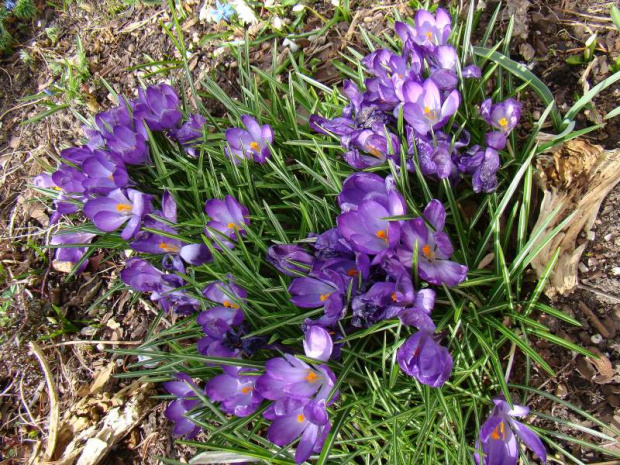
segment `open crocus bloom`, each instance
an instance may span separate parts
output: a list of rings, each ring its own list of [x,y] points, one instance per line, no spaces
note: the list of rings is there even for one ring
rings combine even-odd
[[[503,397],[498,397],[493,400],[495,408],[480,430],[478,448],[480,452],[474,454],[476,463],[480,465],[516,465],[518,460],[518,439],[534,452],[537,457],[544,463],[546,462],[546,450],[538,435],[528,427],[514,418],[527,416],[530,408],[514,404],[512,409]]]
[[[306,274],[311,268],[314,261],[314,257],[301,247],[293,244],[284,244],[280,245],[274,245],[270,247],[267,253],[267,261],[273,265],[279,271],[290,276],[298,276],[301,274]]]
[[[449,260],[454,250],[451,241],[443,230],[446,215],[443,205],[436,198],[428,204],[424,211],[424,218],[420,217],[405,222],[402,227],[402,244],[397,249],[397,255],[404,266],[411,268],[414,260],[413,254],[417,247],[418,270],[421,278],[430,283],[436,285],[445,284],[449,286],[456,286],[464,280],[469,269],[465,266]],[[433,229],[427,225],[425,220],[429,222]]]
[[[264,163],[271,155],[269,146],[273,141],[273,131],[270,126],[266,124],[261,127],[255,118],[245,114],[241,119],[247,130],[236,128],[229,128],[226,132],[226,138],[228,143],[228,147],[225,152],[228,157],[237,165],[243,158],[251,159],[259,163]]]
[[[84,207],[83,212],[95,225],[99,229],[106,232],[110,232],[114,231],[127,222],[127,224],[121,234],[121,237],[126,240],[134,238],[140,228],[142,217],[152,211],[151,202],[151,196],[142,193],[133,189],[127,189],[127,195],[120,189],[115,189],[109,193],[106,197],[100,197],[87,201]]]
[[[226,367],[225,372],[211,379],[205,386],[205,390],[210,399],[215,402],[221,402],[220,408],[225,412],[240,417],[244,417],[250,415],[255,412],[263,401],[263,397],[255,388],[255,382],[259,377],[247,374],[256,371],[255,369],[242,368],[238,367]]]
[[[507,135],[516,127],[519,121],[521,113],[521,103],[511,98],[509,98],[504,101],[493,105],[491,99],[486,99],[481,105],[480,112],[484,120],[490,125],[498,131],[487,133],[486,140],[487,144],[494,149],[501,150],[505,148]]]
[[[196,391],[201,392],[192,380],[190,376],[184,373],[178,373],[174,376],[177,380],[164,383],[164,388],[171,394],[178,398],[171,402],[168,406],[165,412],[165,417],[176,423],[172,433],[177,436],[184,436],[188,439],[192,439],[201,431],[200,427],[193,423],[188,415],[189,412],[197,406],[200,402],[196,397]]]
[[[441,128],[457,110],[460,103],[460,95],[458,91],[454,90],[443,99],[439,88],[431,78],[425,80],[422,86],[419,82],[412,80],[407,81],[403,86],[403,96],[404,100],[403,113],[405,120],[421,135],[426,135],[429,131]]]
[[[134,115],[137,120],[143,120],[152,131],[158,131],[176,128],[181,120],[182,116],[179,107],[179,99],[175,89],[166,84],[149,86],[145,89],[138,89],[139,96],[135,104],[135,108]]]

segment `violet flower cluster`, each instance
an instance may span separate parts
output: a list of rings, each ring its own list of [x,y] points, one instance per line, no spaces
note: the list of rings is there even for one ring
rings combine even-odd
[[[424,208],[423,216],[407,220],[397,219],[407,214],[407,206],[392,177],[384,178],[376,174],[361,172],[352,174],[345,180],[338,201],[342,212],[337,219],[337,227],[318,235],[309,250],[297,245],[275,245],[268,250],[267,260],[283,273],[295,277],[289,287],[292,302],[302,308],[323,308],[323,315],[316,320],[307,320],[305,326],[309,328],[318,327],[333,328],[340,324],[353,330],[370,326],[383,320],[398,318],[403,324],[419,329],[398,350],[397,359],[402,370],[422,383],[435,387],[443,385],[451,373],[453,360],[447,349],[439,345],[431,315],[436,295],[431,286],[456,286],[466,278],[467,267],[451,260],[454,251],[449,236],[444,231],[446,212],[440,201],[434,199]],[[417,275],[426,285],[415,288],[412,276]]]
[[[422,9],[416,12],[414,26],[398,21],[395,27],[403,45],[400,54],[387,49],[376,50],[361,61],[369,77],[365,78],[363,91],[350,81],[345,81],[343,91],[350,101],[339,117],[328,119],[316,114],[311,116],[310,125],[315,131],[337,137],[345,151],[344,160],[356,170],[377,166],[390,161],[399,167],[403,156],[407,170],[414,172],[419,167],[422,174],[434,179],[448,179],[456,184],[464,175],[471,175],[473,190],[477,192],[493,192],[498,183],[496,174],[501,164],[499,152],[506,147],[508,134],[515,128],[520,117],[521,105],[512,98],[494,105],[489,98],[479,107],[482,118],[493,129],[486,135],[486,148],[476,144],[468,148],[471,138],[469,133],[453,123],[461,102],[460,79],[480,78],[481,70],[473,64],[462,68],[456,49],[448,43],[452,28],[450,16],[440,7],[434,15]],[[407,147],[401,147],[400,138],[396,131],[396,123],[401,112],[404,118]]]
[[[181,258],[191,264],[208,261],[208,250],[141,230],[143,226],[159,230],[168,234],[175,234],[175,229],[153,218],[159,216],[171,223],[176,222],[176,208],[170,195],[162,199],[162,210],[155,210],[152,196],[138,190],[129,173],[131,167],[151,164],[149,149],[149,132],[162,132],[179,143],[189,155],[196,156],[196,147],[202,137],[205,118],[199,115],[190,115],[188,120],[183,123],[178,94],[170,85],[162,84],[140,89],[138,98],[134,100],[122,99],[118,106],[96,115],[93,127],[83,127],[88,141],[83,145],[61,150],[62,163],[54,173],[37,176],[34,181],[35,186],[57,191],[51,223],[56,224],[62,216],[82,211],[101,232],[113,232],[121,229],[120,237],[128,241],[133,240],[131,247],[143,252],[158,254],[170,254],[178,270]],[[89,243],[95,236],[69,233],[54,236],[50,244],[59,246],[55,259],[67,265],[80,263],[85,253],[85,247],[66,248],[73,245]],[[84,262],[77,271],[81,271],[87,266]]]

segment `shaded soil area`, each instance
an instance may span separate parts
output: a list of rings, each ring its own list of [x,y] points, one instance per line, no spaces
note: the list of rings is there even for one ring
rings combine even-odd
[[[69,5],[66,10],[43,7],[32,27],[31,38],[20,45],[32,60],[17,54],[0,59],[0,315],[0,460],[24,464],[48,439],[52,388],[58,390],[60,412],[70,412],[70,406],[85,398],[97,400],[96,413],[74,413],[91,424],[111,407],[104,397],[131,384],[113,376],[126,371],[131,358],[113,354],[108,349],[131,347],[143,338],[156,311],[147,300],[134,301],[128,293],[111,293],[120,268],[118,261],[102,252],[91,259],[85,274],[70,279],[51,268],[52,253],[41,246],[46,243],[49,212],[28,186],[29,179],[55,162],[62,147],[80,141],[80,120],[70,111],[60,111],[31,125],[20,124],[54,105],[70,104],[87,118],[115,103],[102,79],[120,94],[135,97],[139,85],[167,80],[176,81],[184,72],[173,63],[181,57],[162,27],[171,23],[171,15],[163,6],[105,9],[98,0],[90,0]],[[620,428],[619,350],[620,346],[620,247],[619,214],[620,188],[616,188],[604,203],[594,229],[580,239],[589,242],[580,267],[581,286],[570,297],[557,299],[554,305],[583,323],[580,329],[541,315],[540,320],[556,333],[601,355],[596,362],[541,341],[535,347],[558,373],[553,379],[534,370],[532,383]],[[511,1],[496,30],[499,39],[511,14],[515,16],[512,58],[525,64],[551,88],[563,112],[581,95],[610,74],[620,51],[620,35],[608,18],[609,1]],[[405,18],[414,12],[403,2],[381,6],[368,2],[353,2],[351,23],[341,22],[324,34],[299,40],[315,78],[330,85],[338,83],[342,77],[332,62],[349,46],[363,51],[358,25],[378,35],[386,29],[386,16],[396,7]],[[198,17],[202,1],[182,1],[185,16],[180,21],[190,56],[189,67],[198,84],[201,76],[212,75],[231,96],[239,96],[233,54],[215,41],[202,41],[206,35],[221,32],[221,26],[201,22]],[[157,463],[158,456],[187,460],[193,451],[174,444],[162,404],[151,403],[145,411],[140,425],[124,437],[107,463]],[[581,126],[602,122],[603,115],[620,105],[620,91],[617,85],[605,90],[578,120]],[[586,137],[611,149],[619,147],[620,117]],[[252,63],[266,69],[271,66],[273,42],[255,43],[251,50]],[[599,42],[592,61],[578,65],[567,64],[568,57],[582,54],[585,42],[596,31]],[[63,60],[68,59],[73,69],[79,69],[80,46],[86,58],[88,75],[68,84]],[[53,387],[47,382],[39,362],[32,352],[31,340],[42,350],[53,375]],[[308,16],[303,30],[312,31],[323,26],[318,16]],[[595,463],[601,455],[573,449],[573,455]],[[527,116],[534,119],[542,110],[539,103],[527,101]],[[328,18],[334,11],[328,1],[316,3],[318,12]],[[289,51],[278,47],[278,62],[284,64]],[[487,2],[484,18],[491,16],[496,4]],[[554,415],[574,421],[569,412],[553,411]],[[547,412],[549,405],[542,400],[534,409]],[[518,357],[514,371],[518,371],[524,361]],[[57,28],[51,39],[45,28]],[[244,30],[237,30],[235,38],[243,38]],[[226,110],[215,107],[210,110],[217,114]],[[161,326],[173,323],[164,317]]]

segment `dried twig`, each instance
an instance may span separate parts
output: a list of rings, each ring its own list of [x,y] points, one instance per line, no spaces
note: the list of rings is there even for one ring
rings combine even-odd
[[[39,346],[32,340],[29,344],[31,352],[35,355],[38,360],[46,380],[50,401],[50,408],[48,434],[47,444],[44,456],[46,460],[51,460],[53,455],[56,444],[59,420],[59,412],[58,391],[49,366]]]

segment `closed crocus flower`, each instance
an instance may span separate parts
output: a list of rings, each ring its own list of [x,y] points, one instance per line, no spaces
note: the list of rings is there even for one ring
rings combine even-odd
[[[298,276],[301,274],[307,274],[310,270],[314,261],[314,257],[303,248],[297,245],[291,244],[285,244],[281,245],[274,245],[269,248],[267,252],[267,261],[273,265],[276,269],[285,274],[291,276]]]
[[[502,396],[493,400],[495,406],[490,416],[482,426],[479,433],[478,448],[479,452],[474,454],[476,463],[480,465],[516,465],[518,460],[519,452],[518,440],[531,449],[542,462],[546,463],[546,451],[542,442],[536,433],[524,424],[515,419],[529,415],[529,408],[515,404],[511,407]]]
[[[403,47],[405,52],[415,51],[416,47],[421,47],[428,51],[433,51],[437,45],[442,45],[446,44],[451,32],[451,19],[449,14],[442,8],[437,8],[436,16],[425,10],[417,10],[414,20],[415,27],[402,22],[395,22],[395,28],[403,43]]]
[[[460,104],[460,95],[457,90],[453,90],[444,98],[435,82],[430,78],[425,80],[423,84],[413,80],[408,80],[403,86],[403,96],[404,100],[403,111],[403,115],[406,121],[421,135],[425,135],[432,130],[436,130],[442,127],[457,110]]]
[[[151,196],[142,193],[133,189],[128,189],[126,194],[120,189],[116,189],[110,192],[106,197],[100,197],[87,201],[84,207],[83,212],[95,225],[99,229],[106,232],[111,232],[117,230],[121,225],[127,224],[121,234],[121,237],[126,240],[133,238],[137,233],[140,227],[143,216],[152,211],[151,202]]]
[[[226,150],[226,155],[237,165],[241,159],[247,158],[262,164],[271,156],[269,145],[273,143],[273,131],[270,126],[266,124],[261,127],[254,117],[247,115],[241,117],[246,130],[239,128],[229,128],[226,132],[226,139],[228,143]]]
[[[345,161],[351,166],[358,169],[362,169],[383,164],[389,159],[391,159],[398,163],[400,159],[400,143],[398,137],[388,131],[386,136],[386,131],[378,132],[368,129],[364,129],[351,134],[342,138],[343,145],[349,149],[344,155]]]
[[[432,387],[439,387],[443,385],[451,374],[453,365],[453,361],[448,349],[438,344],[434,338],[434,324],[432,329],[420,330],[409,338],[397,351],[397,361],[402,371],[408,375],[417,379],[420,383],[428,385]]]
[[[145,89],[139,89],[139,96],[135,103],[134,115],[139,125],[139,120],[143,120],[152,131],[158,131],[176,128],[180,123],[182,116],[179,107],[179,98],[174,88],[166,84],[149,86]]]
[[[121,271],[120,276],[122,280],[126,285],[139,292],[153,292],[161,289],[163,273],[146,260],[134,257],[127,260],[125,264],[125,268]]]
[[[95,117],[95,121],[96,125],[104,139],[108,141],[115,138],[113,130],[116,127],[126,127],[131,128],[133,124],[133,117],[131,116],[130,109],[132,107],[132,103],[128,102],[124,99],[121,99],[121,104],[104,112],[98,113]]]
[[[241,310],[233,308],[220,306],[222,307],[214,307],[199,314],[196,321],[202,328],[204,333],[209,336],[216,338],[221,338],[227,332],[232,330],[233,326],[237,326],[244,322],[244,315]]]
[[[498,184],[497,173],[500,167],[500,159],[498,151],[490,147],[483,149],[476,145],[469,150],[466,154],[457,159],[459,170],[465,173],[472,174],[472,185],[474,192],[482,192],[487,193],[495,191]]]
[[[228,275],[228,283],[220,281],[212,282],[203,289],[202,294],[205,298],[222,305],[228,308],[239,309],[241,303],[244,303],[248,295],[247,291],[241,287],[235,284],[232,280],[232,276]]]
[[[350,175],[344,182],[341,192],[338,197],[338,202],[343,213],[348,211],[357,210],[360,204],[366,200],[372,200],[379,203],[390,212],[390,215],[395,216],[405,215],[407,211],[406,203],[401,193],[397,189],[393,177],[390,175],[385,178],[373,173],[361,172]]]
[[[307,357],[327,362],[331,356],[333,349],[333,342],[331,337],[327,330],[319,326],[311,326],[306,329],[305,336],[303,343],[305,353]]]
[[[96,150],[90,158],[83,160],[82,167],[84,173],[87,177],[82,183],[87,194],[96,194],[105,195],[115,189],[127,187],[129,183],[129,178],[125,164],[120,158],[112,153]]]
[[[52,179],[54,183],[58,188],[66,193],[84,193],[85,189],[84,186],[84,182],[86,179],[86,175],[80,170],[74,167],[66,165],[61,165],[57,171],[52,174]]]
[[[188,414],[192,410],[201,403],[196,397],[196,392],[200,392],[200,390],[186,373],[177,373],[175,376],[176,380],[164,383],[164,388],[171,394],[178,398],[169,404],[165,411],[165,417],[176,423],[172,432],[176,436],[184,436],[188,439],[193,439],[201,430],[199,426],[192,422]]]
[[[145,136],[133,130],[128,126],[116,126],[111,130],[112,136],[107,143],[109,149],[123,160],[126,164],[135,165],[141,165],[150,161],[149,154],[149,148]]]
[[[59,246],[56,250],[53,263],[55,269],[66,272],[70,272],[83,258],[89,246],[75,247],[70,247],[77,244],[89,244],[96,235],[89,233],[68,233],[52,236],[50,241],[50,245]],[[88,264],[87,259],[77,268],[76,273],[80,273],[85,269]]]
[[[487,99],[481,104],[480,111],[482,117],[487,123],[498,131],[488,133],[486,137],[486,144],[495,149],[500,150],[505,149],[507,136],[517,125],[521,115],[521,103],[511,98],[509,98],[504,101],[496,104],[492,103],[491,99]]]
[[[203,137],[203,128],[206,124],[206,118],[197,114],[191,114],[186,122],[177,130],[172,130],[170,134],[171,137],[178,141],[185,150],[187,154],[193,157],[197,157],[198,153],[196,147],[201,141]]]

